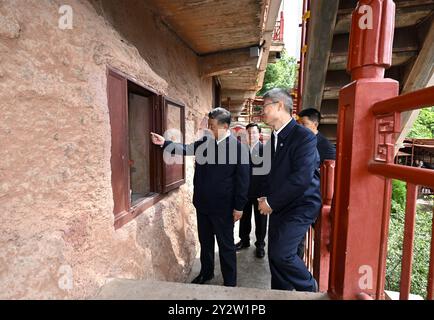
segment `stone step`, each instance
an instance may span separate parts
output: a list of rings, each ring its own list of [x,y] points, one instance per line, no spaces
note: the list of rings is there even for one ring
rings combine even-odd
[[[148,280],[111,279],[106,285],[104,285],[100,290],[96,297],[92,298],[94,300],[329,300],[327,293],[317,293],[259,289],[235,287],[235,288],[211,285],[198,285],[186,283],[178,283]]]

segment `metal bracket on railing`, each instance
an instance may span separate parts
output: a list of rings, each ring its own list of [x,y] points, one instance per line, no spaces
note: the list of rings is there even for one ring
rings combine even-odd
[[[375,161],[383,162],[388,163],[393,163],[394,156],[395,140],[395,134],[400,132],[400,112],[390,114],[377,116],[376,120],[375,139],[375,153],[374,157]]]

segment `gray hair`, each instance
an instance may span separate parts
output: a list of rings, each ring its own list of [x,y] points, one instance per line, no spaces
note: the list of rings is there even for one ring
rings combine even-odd
[[[231,113],[227,110],[223,108],[219,107],[214,109],[208,114],[208,118],[217,120],[219,124],[226,124],[230,125],[231,121]]]
[[[293,108],[293,101],[291,96],[287,90],[279,88],[275,88],[266,92],[263,97],[265,101],[265,99],[269,99],[273,101],[279,101],[283,102],[286,111],[290,114],[292,114]]]

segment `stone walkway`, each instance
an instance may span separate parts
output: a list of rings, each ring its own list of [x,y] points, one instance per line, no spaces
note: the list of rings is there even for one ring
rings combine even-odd
[[[252,218],[251,246],[238,252],[237,253],[237,282],[238,287],[250,288],[267,289],[271,289],[271,279],[267,255],[267,247],[266,250],[266,256],[261,259],[255,257],[255,248],[254,244],[256,240],[254,232],[254,219]],[[214,285],[223,285],[223,280],[220,268],[220,264],[218,252],[218,247],[216,242],[215,246],[216,250],[215,255],[215,278],[209,282]],[[200,251],[198,253],[188,280],[189,283],[200,273]],[[234,230],[235,243],[239,241],[238,233],[239,227],[239,222],[236,222]]]
[[[310,293],[290,291],[270,290],[270,274],[267,255],[262,259],[255,258],[255,249],[254,222],[252,222],[253,228],[251,235],[251,247],[240,251],[237,254],[238,286],[235,288],[224,287],[220,267],[217,244],[216,243],[215,262],[215,278],[207,285],[195,285],[190,283],[192,279],[198,275],[200,271],[199,251],[189,277],[186,283],[177,283],[143,280],[114,279],[101,288],[100,293],[93,299],[140,300],[258,300],[329,300],[327,294],[321,293]],[[238,234],[239,223],[236,223],[234,230],[235,242],[239,241]]]
[[[114,279],[104,286],[93,300],[232,300],[255,300],[259,301],[266,300],[328,300],[328,295],[321,293],[310,293],[291,291],[269,290],[246,288],[231,288],[222,286],[206,285],[199,285],[143,280]]]

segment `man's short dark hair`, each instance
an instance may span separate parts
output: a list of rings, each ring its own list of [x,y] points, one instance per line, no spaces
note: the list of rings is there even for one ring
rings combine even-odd
[[[273,101],[282,101],[285,107],[286,111],[290,114],[292,114],[293,106],[293,101],[289,91],[279,88],[275,88],[268,91],[264,94],[263,99],[269,99]]]
[[[218,107],[209,112],[208,116],[210,119],[214,119],[217,120],[219,124],[226,124],[230,125],[231,121],[231,113],[227,110],[221,107]]]
[[[306,117],[311,121],[316,122],[319,124],[321,120],[321,113],[316,109],[312,108],[308,108],[301,111],[298,115],[301,119],[301,117]]]
[[[261,129],[259,125],[256,123],[250,123],[246,126],[246,130],[248,130],[250,128],[257,127],[259,132],[260,133],[261,133]]]

